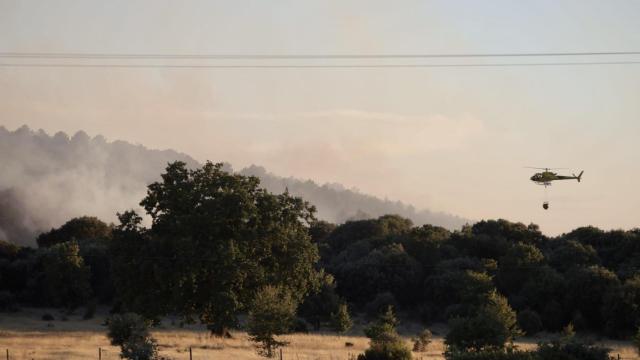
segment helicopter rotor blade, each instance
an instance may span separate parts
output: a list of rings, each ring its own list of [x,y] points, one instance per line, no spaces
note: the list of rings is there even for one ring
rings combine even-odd
[[[555,168],[537,167],[533,167],[525,166],[524,168],[536,169],[543,170],[566,170],[569,168]]]

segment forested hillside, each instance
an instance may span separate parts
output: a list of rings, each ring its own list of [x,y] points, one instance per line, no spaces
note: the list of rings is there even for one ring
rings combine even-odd
[[[187,155],[171,150],[155,150],[121,141],[108,142],[103,136],[90,137],[81,131],[72,136],[59,132],[52,136],[41,130],[34,131],[25,126],[10,132],[0,125],[0,163],[2,167],[0,174],[0,238],[21,245],[35,245],[35,238],[38,233],[60,225],[67,219],[87,214],[98,217],[108,222],[116,221],[115,213],[122,209],[137,208],[148,184],[159,179],[159,175],[170,161],[184,161],[189,168],[199,167],[199,163]],[[383,200],[347,189],[339,185],[319,185],[312,181],[304,181],[293,178],[282,178],[267,172],[264,168],[254,166],[238,171],[242,174],[258,176],[267,190],[278,194],[288,188],[291,194],[302,197],[316,205],[319,218],[336,223],[341,223],[350,219],[375,217],[389,213],[400,214],[411,219],[417,224],[432,223],[451,229],[460,228],[467,220],[447,214],[415,209],[411,206],[398,202]],[[225,170],[232,170],[231,165],[225,164]]]

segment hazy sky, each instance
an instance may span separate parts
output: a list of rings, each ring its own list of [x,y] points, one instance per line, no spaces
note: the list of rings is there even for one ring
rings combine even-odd
[[[498,218],[538,223],[546,233],[557,234],[588,223],[609,229],[640,227],[640,65],[486,68],[324,69],[150,69],[22,68],[0,67],[0,124],[12,130],[24,124],[51,132],[84,130],[91,135],[102,134],[111,140],[122,139],[156,148],[175,148],[200,160],[229,161],[237,168],[256,163],[279,175],[342,183],[365,192],[475,219]],[[56,1],[0,0],[0,52],[157,53],[182,54],[319,54],[640,51],[640,1],[448,1],[85,1]],[[522,166],[567,167],[585,171],[583,183],[563,182],[548,189],[551,210],[543,211],[544,190],[528,180],[533,171]],[[476,59],[467,62],[639,60],[640,55],[616,58]],[[140,64],[168,62],[164,60],[143,60]],[[417,61],[459,63],[465,60]]]

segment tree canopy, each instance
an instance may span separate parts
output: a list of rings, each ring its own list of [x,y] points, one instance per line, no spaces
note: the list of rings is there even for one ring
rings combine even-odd
[[[183,162],[175,162],[168,166],[160,181],[149,185],[147,195],[141,203],[152,220],[151,229],[141,227],[141,217],[131,212],[120,214],[121,223],[115,228],[113,243],[115,283],[124,305],[148,315],[159,315],[173,310],[189,318],[196,318],[209,325],[214,333],[223,334],[226,328],[236,325],[237,313],[247,309],[258,290],[268,285],[284,288],[296,303],[300,302],[310,290],[317,285],[319,275],[314,266],[318,259],[318,250],[308,234],[308,226],[314,219],[314,208],[302,200],[288,194],[274,195],[261,188],[257,178],[227,173],[221,164],[206,163],[201,169],[189,170]],[[149,307],[148,302],[156,304]]]

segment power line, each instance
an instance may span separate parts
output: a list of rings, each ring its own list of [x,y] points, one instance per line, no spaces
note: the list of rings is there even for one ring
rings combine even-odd
[[[513,53],[506,52],[490,53],[414,53],[388,54],[203,54],[139,53],[83,53],[71,52],[67,53],[17,52],[0,52],[0,58],[28,58],[51,59],[200,59],[223,60],[276,60],[325,59],[336,59],[340,60],[357,59],[415,59],[438,58],[476,58],[499,57],[545,57],[568,56],[572,57],[581,56],[607,56],[640,55],[640,51],[593,51],[591,52],[535,52]]]
[[[152,64],[112,64],[70,63],[0,63],[0,67],[31,68],[131,68],[168,69],[369,69],[392,68],[471,68],[510,67],[533,67],[556,66],[583,66],[606,65],[633,65],[640,64],[640,61],[593,61],[591,62],[547,62],[525,63],[466,63],[448,64],[276,64],[272,65],[256,64]]]

